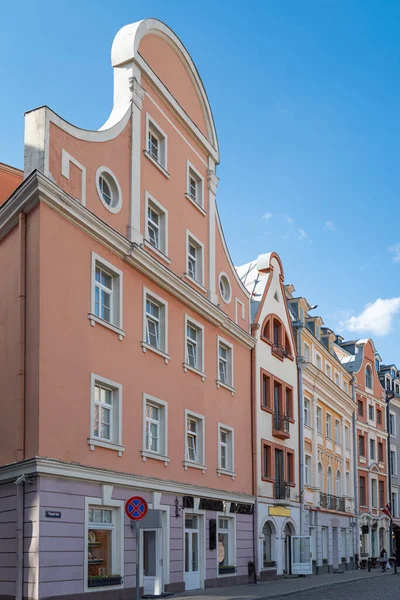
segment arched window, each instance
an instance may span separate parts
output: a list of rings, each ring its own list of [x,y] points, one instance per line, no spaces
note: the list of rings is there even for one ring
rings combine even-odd
[[[327,493],[330,495],[334,494],[333,493],[333,481],[332,470],[330,466],[329,465],[327,472]]]
[[[371,369],[369,365],[366,366],[365,377],[365,382],[366,388],[371,389],[372,389],[372,373]]]
[[[280,345],[282,344],[281,339],[281,324],[275,319],[273,319],[273,341],[274,345]]]
[[[318,483],[320,491],[323,492],[324,490],[324,478],[323,467],[321,463],[319,461],[318,466]]]
[[[274,530],[273,526],[271,522],[265,522],[263,529],[263,567],[265,568],[272,565],[270,564],[274,561]]]
[[[271,319],[268,319],[265,324],[263,331],[263,338],[264,336],[267,340],[271,340]]]
[[[342,497],[342,487],[341,474],[339,470],[338,470],[336,474],[336,496],[338,497]]]

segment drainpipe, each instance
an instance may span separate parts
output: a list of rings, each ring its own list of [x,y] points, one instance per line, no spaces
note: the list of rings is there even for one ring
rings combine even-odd
[[[257,439],[256,416],[256,411],[257,407],[256,400],[256,349],[255,347],[251,349],[251,427],[252,449],[252,490],[255,500],[253,515],[253,548],[255,568],[255,584],[259,578],[258,559],[258,506],[257,483]],[[251,332],[255,338],[255,333],[260,326],[259,324],[252,325]]]
[[[297,337],[297,358],[296,358],[298,373],[298,394],[299,416],[299,477],[300,499],[300,535],[305,535],[304,530],[304,467],[304,410],[303,387],[303,370],[304,358],[302,354],[301,337],[301,331],[304,325],[303,321],[295,321],[292,326],[296,329]]]
[[[357,458],[358,454],[357,450],[356,421],[356,395],[355,378],[352,374],[351,385],[352,397],[354,408],[352,417],[353,433],[353,472],[354,494],[355,527],[353,533],[353,559],[358,569],[358,561],[356,564],[356,559],[354,549],[357,549],[357,553],[359,556],[359,509],[358,486],[358,479]]]
[[[21,211],[19,215],[18,233],[19,239],[19,286],[18,295],[20,319],[19,336],[19,369],[18,373],[19,387],[19,423],[17,431],[17,461],[23,461],[25,457],[26,403],[25,376],[25,358],[26,354],[25,350],[26,330],[26,220],[25,213]],[[24,550],[24,485],[25,477],[21,477],[16,480],[17,490],[17,522],[16,535],[17,539],[16,590],[16,600],[22,600],[23,596]]]
[[[390,400],[393,399],[393,394],[388,394],[386,390],[386,428],[388,433],[387,442],[387,458],[388,486],[389,496],[388,501],[392,515],[392,496],[391,492],[392,486],[392,473],[390,447]],[[393,545],[392,534],[393,536],[392,520],[390,520],[389,531],[389,557],[392,557],[393,553]]]

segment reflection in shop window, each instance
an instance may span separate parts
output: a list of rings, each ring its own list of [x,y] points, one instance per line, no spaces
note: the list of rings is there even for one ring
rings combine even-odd
[[[114,515],[112,509],[94,508],[89,508],[88,515],[89,526],[88,531],[88,552],[87,556],[88,576],[88,587],[95,587],[109,585],[118,585],[122,583],[122,579],[120,575],[115,572],[113,561],[114,525]]]

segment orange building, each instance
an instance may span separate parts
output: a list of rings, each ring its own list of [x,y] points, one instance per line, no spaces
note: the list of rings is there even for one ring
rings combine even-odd
[[[4,203],[7,198],[11,195],[20,184],[23,179],[23,172],[20,170],[0,162],[0,206]]]

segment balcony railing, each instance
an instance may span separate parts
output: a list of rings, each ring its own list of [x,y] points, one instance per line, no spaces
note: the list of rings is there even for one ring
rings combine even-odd
[[[325,508],[336,511],[345,512],[345,499],[342,497],[338,497],[333,495],[320,492],[320,504],[321,508]]]
[[[283,413],[279,412],[275,412],[273,416],[273,430],[278,431],[289,434],[289,416]]]
[[[288,355],[289,354],[287,349],[283,346],[277,343],[274,343],[272,347],[272,352],[274,353],[278,356],[283,359],[287,357]]]
[[[290,487],[287,483],[283,482],[280,480],[275,480],[274,485],[274,498],[277,499],[285,500],[290,499]]]

